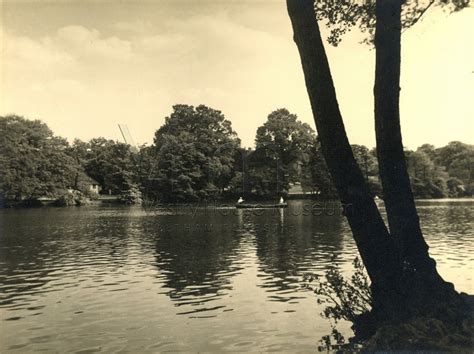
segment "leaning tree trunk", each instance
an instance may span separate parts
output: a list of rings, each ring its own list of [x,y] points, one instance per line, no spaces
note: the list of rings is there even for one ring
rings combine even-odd
[[[367,184],[356,162],[348,140],[338,104],[335,90],[329,66],[314,10],[313,0],[287,0],[287,6],[294,33],[294,39],[300,54],[307,89],[324,157],[333,180],[338,191],[339,197],[346,209],[346,215],[359,251],[372,283],[373,304],[375,312],[386,313],[382,316],[395,316],[401,304],[397,301],[400,270],[399,258],[397,254],[397,250],[380,215],[376,205],[372,198]]]
[[[400,88],[401,40],[401,7],[404,0],[376,0],[376,30],[375,34],[376,64],[374,93],[375,101],[375,121],[377,148],[377,154],[390,232],[398,247],[400,259],[404,266],[403,278],[410,296],[416,306],[426,302],[427,298],[433,298],[441,289],[442,297],[446,295],[445,291],[452,292],[453,286],[443,281],[436,269],[436,262],[428,255],[428,246],[423,237],[411,187],[404,154],[401,131],[399,106]],[[415,296],[414,290],[422,291]]]

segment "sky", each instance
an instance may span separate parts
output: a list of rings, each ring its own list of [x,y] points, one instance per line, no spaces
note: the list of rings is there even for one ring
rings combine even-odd
[[[85,0],[0,0],[0,115],[15,114],[31,119],[41,119],[58,135],[66,137],[71,141],[76,137],[85,140],[99,136],[122,141],[118,123],[126,124],[137,144],[152,143],[154,134],[171,112],[174,104],[204,104],[223,112],[247,148],[253,146],[256,130],[273,110],[284,107],[315,128],[297,49],[292,39],[292,31],[284,0],[251,1],[217,0],[143,0],[139,1]],[[474,7],[452,14],[437,8],[429,10],[416,26],[405,31],[402,38],[401,117],[404,146],[413,149],[425,143],[442,146],[453,140],[474,144],[473,102],[474,96]],[[353,29],[337,48],[326,46],[341,109],[351,143],[373,147],[375,143],[373,111],[374,50],[360,42],[364,35]],[[325,25],[321,23],[323,35],[328,34]]]

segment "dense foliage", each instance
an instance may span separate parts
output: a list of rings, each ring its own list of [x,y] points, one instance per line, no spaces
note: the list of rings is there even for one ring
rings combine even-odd
[[[251,181],[252,191],[258,195],[271,195],[286,194],[289,189],[290,183],[299,183],[302,179],[302,165],[307,166],[310,158],[311,148],[315,143],[316,136],[313,129],[307,124],[299,121],[296,115],[292,114],[286,109],[279,109],[270,113],[267,120],[262,126],[258,128],[255,141],[256,145],[255,152],[250,156],[249,163],[249,172]]]
[[[84,171],[69,150],[69,144],[65,139],[55,136],[51,130],[43,123],[37,120],[33,121],[14,115],[0,117],[0,196],[2,203],[10,201],[15,202],[28,201],[43,197],[59,196],[71,188],[83,190],[85,186],[80,183],[85,177]]]
[[[407,166],[410,176],[415,197],[430,198],[455,197],[469,196],[473,194],[474,190],[474,146],[457,142],[451,142],[447,146],[435,149],[433,145],[424,144],[415,151],[406,151]]]
[[[148,150],[149,168],[154,168],[145,186],[148,193],[164,201],[188,201],[205,200],[218,197],[226,190],[233,175],[234,160],[236,151],[240,146],[240,142],[230,123],[220,111],[201,105],[195,107],[187,105],[174,105],[172,114],[166,118],[164,125],[156,131],[153,146]]]
[[[135,164],[134,155],[129,145],[100,137],[91,139],[89,142],[83,142],[77,139],[73,143],[71,149],[72,154],[83,168],[87,175],[94,179],[100,184],[102,191],[106,194],[112,194],[116,195],[137,187],[137,183],[135,173]]]
[[[321,198],[333,198],[337,196],[321,151],[320,143],[313,130],[286,109],[279,109],[269,114],[267,121],[256,131],[256,149],[243,149],[230,123],[221,112],[205,106],[176,105],[162,127],[156,131],[152,146],[142,146],[136,153],[126,144],[102,138],[94,138],[87,142],[76,139],[72,144],[54,134],[44,123],[12,115],[0,118],[0,192],[3,204],[25,203],[42,197],[57,198],[60,205],[82,204],[84,199],[77,192],[90,196],[90,185],[94,180],[100,185],[101,193],[120,196],[119,200],[129,204],[138,203],[144,198],[166,202],[207,200],[217,198],[244,196],[249,197],[272,198],[292,192],[296,186],[301,186],[299,191],[316,195]],[[407,165],[415,197],[430,198],[471,196],[474,191],[474,146],[458,142],[452,142],[440,149],[426,143],[414,151],[406,150]],[[355,157],[374,194],[383,197],[378,174],[376,152],[361,145],[352,145]]]

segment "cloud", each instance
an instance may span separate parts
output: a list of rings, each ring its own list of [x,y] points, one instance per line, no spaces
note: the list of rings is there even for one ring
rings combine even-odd
[[[24,36],[12,36],[5,32],[3,34],[3,48],[2,63],[7,81],[9,77],[20,80],[23,78],[28,79],[28,76],[36,75],[43,76],[42,74],[50,68],[54,68],[58,72],[65,72],[71,68],[75,60],[72,55],[57,48],[53,48],[40,41],[36,41]]]
[[[131,44],[129,41],[120,39],[114,36],[103,38],[98,30],[75,25],[64,27],[59,29],[54,37],[47,37],[44,41],[47,45],[53,48],[57,47],[78,57],[84,58],[88,58],[92,60],[113,60],[126,61],[132,56]]]
[[[3,32],[3,48],[2,63],[5,75],[6,85],[10,85],[17,81],[26,82],[30,84],[39,83],[44,84],[58,79],[75,80],[84,79],[91,75],[100,75],[100,71],[105,71],[129,61],[133,56],[131,42],[112,36],[103,38],[98,30],[90,29],[80,26],[67,26],[58,29],[54,36],[47,36],[37,39],[14,35],[7,32]]]
[[[75,80],[57,79],[59,80],[53,80],[49,82],[32,84],[31,87],[32,91],[35,91],[39,94],[46,95],[50,96],[50,99],[53,99],[59,95],[68,96],[72,98],[77,98],[86,93],[87,89],[83,84]]]
[[[106,131],[105,126],[114,127],[114,120],[131,124],[134,119],[140,119],[139,132],[135,132],[135,139],[142,142],[149,141],[175,103],[206,104],[223,111],[241,136],[245,145],[252,145],[256,129],[273,109],[287,107],[307,123],[314,125],[311,114],[298,55],[292,40],[288,22],[285,36],[280,33],[266,32],[264,25],[252,26],[250,20],[240,23],[237,18],[224,12],[207,15],[188,16],[184,22],[177,17],[171,17],[161,22],[159,28],[145,24],[141,27],[136,21],[116,23],[123,31],[129,30],[129,37],[106,36],[97,29],[74,25],[61,27],[52,35],[41,38],[34,43],[47,53],[66,55],[72,60],[68,71],[60,70],[54,65],[45,67],[42,75],[30,75],[28,84],[31,103],[18,99],[19,91],[13,89],[9,101],[11,107],[19,107],[30,112],[40,112],[45,117],[56,117],[58,127],[65,125],[64,116],[69,117],[74,133],[82,132],[80,114],[94,122],[98,132]],[[37,63],[31,58],[29,65],[36,67]],[[61,102],[60,106],[53,104],[55,100]],[[364,72],[358,71],[359,78]],[[134,32],[130,29],[141,29]]]
[[[252,145],[256,129],[273,109],[284,107],[297,114],[301,120],[314,126],[297,50],[293,42],[290,24],[283,6],[270,11],[262,2],[261,9],[250,5],[239,11],[229,10],[188,12],[184,17],[177,12],[170,16],[160,8],[156,19],[139,12],[138,6],[135,14],[118,19],[99,18],[96,23],[62,24],[39,36],[4,32],[2,64],[5,75],[1,88],[3,101],[0,113],[13,112],[43,119],[58,133],[70,137],[88,138],[99,135],[120,139],[115,123],[122,122],[128,124],[137,142],[151,142],[154,132],[162,123],[175,103],[206,104],[223,111],[241,137],[245,145]],[[424,139],[439,145],[457,135],[462,140],[470,140],[457,133],[465,120],[456,117],[467,113],[468,93],[472,92],[472,74],[466,76],[462,72],[467,67],[472,72],[472,52],[467,52],[462,33],[469,18],[464,12],[453,16],[449,25],[420,23],[419,31],[415,28],[404,34],[402,77],[402,123],[406,143],[413,148],[420,140],[419,131],[426,131],[430,121],[443,122],[443,130],[430,127],[432,135]],[[374,144],[373,113],[373,98],[374,52],[359,44],[360,34],[354,31],[348,34],[338,48],[327,48],[330,63],[347,129],[353,143]],[[443,117],[449,113],[453,115],[447,120]]]
[[[151,23],[152,22],[141,20],[136,20],[132,21],[120,21],[115,23],[110,26],[115,31],[136,35],[153,33],[156,29],[156,26]]]

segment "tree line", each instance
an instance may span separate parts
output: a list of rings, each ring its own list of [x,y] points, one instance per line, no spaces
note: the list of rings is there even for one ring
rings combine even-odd
[[[124,203],[137,203],[143,198],[165,202],[187,202],[243,196],[247,198],[273,198],[296,191],[324,198],[336,198],[337,194],[323,156],[319,139],[312,128],[286,109],[278,109],[269,114],[264,124],[257,129],[254,149],[243,148],[236,133],[222,112],[203,105],[195,107],[181,104],[175,106],[163,125],[156,132],[151,146],[143,145],[137,150],[126,144],[101,137],[91,139],[86,142],[76,139],[71,143],[53,133],[46,124],[38,120],[30,120],[14,115],[0,117],[0,176],[0,196],[4,205],[29,203],[44,197],[61,200],[74,193],[85,198],[97,197],[90,187],[93,182],[99,185],[101,194],[118,195]],[[471,196],[474,190],[474,146],[458,142],[452,142],[440,149],[426,143],[414,151],[405,150],[406,161],[414,195],[419,198],[437,198]],[[374,196],[383,197],[375,149],[369,149],[362,145],[351,145],[354,156]]]

